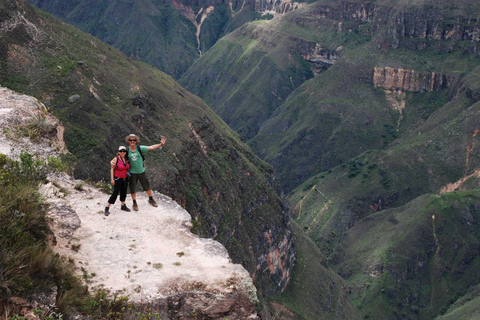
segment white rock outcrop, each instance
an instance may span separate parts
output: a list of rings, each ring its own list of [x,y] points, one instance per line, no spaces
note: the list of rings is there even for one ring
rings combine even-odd
[[[89,284],[90,291],[105,289],[112,293],[129,297],[129,301],[138,304],[165,305],[167,300],[170,305],[178,305],[179,309],[173,311],[182,314],[181,319],[188,319],[188,314],[201,312],[208,319],[212,319],[229,317],[233,319],[256,319],[255,306],[257,302],[256,289],[249,274],[241,265],[232,263],[225,248],[219,243],[211,239],[202,239],[191,232],[191,217],[183,208],[166,196],[157,193],[153,194],[158,203],[158,207],[149,206],[146,194],[138,194],[137,199],[139,211],[121,212],[119,201],[111,207],[109,216],[104,215],[103,210],[109,195],[103,193],[93,186],[71,179],[67,176],[57,175],[49,178],[51,182],[42,187],[42,194],[51,205],[49,216],[51,220],[51,227],[56,237],[56,245],[52,248],[61,255],[74,262]]]
[[[59,153],[63,154],[67,152],[63,139],[63,135],[64,129],[59,120],[50,114],[42,103],[35,98],[27,95],[21,94],[9,89],[0,86],[0,153],[12,156],[18,155],[23,150],[27,150],[32,153],[42,157],[51,156],[55,156]]]

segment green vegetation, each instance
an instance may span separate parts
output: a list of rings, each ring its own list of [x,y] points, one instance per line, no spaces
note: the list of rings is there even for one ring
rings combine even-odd
[[[376,319],[395,318],[431,319],[437,316],[471,315],[477,312],[469,301],[476,301],[477,294],[468,294],[469,287],[479,283],[473,275],[479,266],[476,198],[479,185],[474,175],[457,188],[469,191],[438,195],[444,187],[474,173],[479,166],[480,77],[478,41],[469,38],[477,27],[478,1],[465,1],[453,4],[445,0],[416,3],[405,1],[350,2],[325,0],[313,2],[278,19],[245,22],[262,18],[255,12],[237,12],[239,3],[232,4],[234,19],[229,8],[218,6],[202,30],[202,56],[190,66],[198,56],[193,25],[166,3],[152,11],[146,23],[127,2],[118,6],[138,22],[139,30],[161,29],[162,35],[155,44],[143,34],[124,44],[123,50],[147,61],[144,47],[157,48],[159,43],[172,52],[187,52],[179,62],[162,58],[176,76],[187,70],[180,82],[197,94],[249,143],[252,149],[275,167],[277,177],[288,196],[298,226],[327,257],[327,261],[348,282],[350,297],[364,316]],[[251,273],[255,272],[265,243],[259,240],[266,229],[285,225],[281,201],[270,187],[272,168],[257,159],[204,103],[181,88],[168,77],[142,63],[129,61],[117,52],[55,21],[55,38],[66,38],[65,50],[54,50],[53,58],[41,58],[46,71],[39,75],[17,72],[20,65],[0,60],[0,79],[50,101],[53,110],[66,124],[67,143],[80,162],[76,173],[83,176],[103,175],[90,169],[102,167],[114,143],[131,131],[140,132],[145,145],[158,140],[160,133],[170,139],[163,151],[149,157],[149,170],[158,189],[174,198],[192,213],[195,231],[202,236],[215,236],[225,244],[234,261],[242,263]],[[297,230],[298,260],[291,284],[283,294],[275,298],[302,318],[314,318],[324,311],[301,290],[313,295],[313,283],[320,287],[322,277],[305,276],[307,266],[309,276],[320,269],[325,258],[315,251],[310,259]],[[267,295],[275,292],[275,284],[262,273],[255,284]],[[97,31],[117,41],[121,37],[104,26]],[[383,84],[375,70],[387,67],[391,70]],[[69,13],[81,18],[82,4]],[[74,93],[81,96],[76,102],[66,102]],[[273,238],[283,240],[283,227]],[[80,60],[87,62],[83,67],[71,63]],[[92,42],[100,51],[91,53]],[[233,31],[218,40],[224,30]],[[407,78],[394,79],[403,71]],[[198,13],[200,3],[193,8]],[[100,14],[109,8],[101,7]]]
[[[39,98],[65,126],[65,142],[76,161],[74,174],[76,178],[92,181],[105,181],[109,174],[109,161],[129,133],[140,135],[142,145],[157,144],[163,134],[169,140],[162,149],[146,154],[147,171],[152,189],[168,195],[188,210],[194,219],[196,234],[207,237],[214,237],[225,245],[233,261],[243,264],[249,272],[254,273],[264,257],[281,243],[289,244],[287,216],[280,198],[274,190],[278,188],[272,176],[273,168],[259,159],[241,140],[202,100],[186,91],[169,76],[144,63],[128,57],[117,50],[45,13],[28,7],[24,20],[30,22],[43,37],[33,37],[28,33],[35,29],[20,24],[19,28],[25,31],[18,36],[7,29],[0,38],[0,48],[6,48],[15,40],[16,55],[10,56],[0,55],[0,82],[13,75],[24,75],[30,80],[22,92]],[[278,291],[284,283],[283,275],[272,275],[267,269],[256,278],[256,285],[266,296]],[[239,250],[232,250],[228,243],[234,236],[241,244]],[[265,236],[265,232],[271,232],[271,242]],[[284,253],[292,258],[293,250]],[[285,267],[293,261],[287,259]],[[182,31],[171,28],[170,32]],[[112,187],[105,185],[107,191]]]
[[[272,19],[269,15],[262,16],[247,6],[234,16],[229,4],[216,4],[214,10],[210,12],[201,27],[199,52],[195,25],[177,9],[173,3],[166,1],[157,1],[133,5],[127,2],[122,2],[113,4],[103,3],[91,3],[87,1],[80,1],[67,6],[58,6],[56,0],[46,1],[31,0],[30,3],[37,6],[41,9],[51,13],[121,50],[128,56],[147,62],[176,78],[180,77],[200,55],[200,51],[204,53],[223,35],[249,21],[260,19]],[[199,3],[194,5],[182,4],[192,9],[199,24],[201,15],[205,12],[210,4],[206,5]],[[17,82],[20,87],[25,79],[16,79],[12,78],[9,82]],[[65,73],[67,69],[63,68],[55,72]],[[241,8],[232,8],[238,10]]]
[[[38,246],[47,235],[48,230],[44,217],[45,212],[37,192],[37,186],[44,178],[42,165],[34,162],[30,154],[22,153],[21,162],[15,162],[0,153],[0,186],[2,194],[0,207],[1,249],[1,296],[26,293],[37,288],[41,282],[42,275],[47,278],[43,272],[49,273],[56,269],[59,274],[60,269],[52,254],[48,255],[46,245]],[[37,272],[40,273],[37,279]]]
[[[361,319],[361,316],[347,297],[347,289],[343,281],[333,270],[329,269],[325,258],[311,240],[307,238],[297,224],[293,222],[292,227],[297,256],[296,262],[292,272],[291,278],[286,290],[281,294],[273,297],[272,300],[281,304],[289,310],[304,319]],[[329,300],[324,300],[318,301],[318,295],[329,296]]]
[[[480,287],[478,284],[477,286],[471,287],[466,294],[455,302],[451,306],[445,314],[445,315],[435,318],[438,320],[461,320],[474,319],[480,316],[479,303],[479,292]]]
[[[351,290],[351,298],[364,315],[374,319],[383,319],[391,315],[402,318],[412,315],[420,319],[431,319],[445,312],[447,307],[458,297],[466,294],[469,288],[479,283],[474,271],[478,269],[479,260],[478,255],[472,251],[478,245],[480,237],[476,221],[480,212],[476,207],[480,194],[477,190],[435,196],[427,195],[409,202],[406,206],[380,212],[359,221],[355,227],[349,230],[340,242],[330,260],[336,271],[348,280]]]
[[[19,161],[11,160],[4,155],[0,154],[0,209],[0,272],[0,296],[5,298],[16,297],[30,297],[34,294],[51,294],[54,287],[58,288],[55,308],[47,306],[38,309],[34,312],[44,319],[60,319],[74,309],[94,317],[101,317],[108,316],[111,312],[117,313],[125,306],[128,299],[120,298],[107,299],[104,292],[99,291],[95,296],[89,296],[84,286],[78,278],[74,276],[73,265],[53,253],[47,245],[47,238],[51,236],[46,220],[45,215],[47,208],[38,193],[38,186],[45,182],[46,173],[54,170],[63,169],[56,161],[42,160],[27,152],[21,152]],[[24,319],[18,315],[16,319]]]

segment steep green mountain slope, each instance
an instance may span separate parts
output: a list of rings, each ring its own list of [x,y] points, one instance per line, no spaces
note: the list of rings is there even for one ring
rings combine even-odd
[[[160,1],[146,0],[119,1],[115,0],[93,2],[85,0],[69,2],[58,0],[29,0],[30,3],[43,10],[47,11],[108,43],[119,49],[132,58],[139,59],[156,67],[178,79],[190,66],[197,59],[213,45],[220,37],[247,22],[262,18],[262,14],[255,10],[268,10],[273,4],[266,1],[186,1],[164,0]]]
[[[205,53],[186,73],[180,81],[183,85],[200,96],[234,129],[241,134],[243,138],[249,140],[256,135],[260,127],[298,86],[306,80],[314,76],[309,64],[297,55],[291,55],[292,51],[308,51],[315,48],[315,43],[298,39],[290,39],[272,28],[268,28],[269,23],[258,22],[246,25],[220,39],[214,47]]]
[[[464,191],[440,195],[426,195],[418,198],[401,207],[376,213],[358,222],[356,226],[347,231],[331,260],[337,270],[350,284],[352,297],[365,316],[371,319],[431,319],[446,312],[449,305],[460,296],[465,294],[469,288],[479,284],[480,260],[479,252],[480,244],[480,222],[479,189],[471,191]],[[474,319],[473,315],[480,311],[480,307],[464,304],[477,295],[473,287],[468,294],[454,306],[449,313],[462,313],[468,319]]]
[[[98,179],[108,177],[109,161],[127,134],[134,132],[139,134],[143,144],[157,143],[162,134],[169,139],[163,149],[147,155],[147,169],[153,189],[169,195],[188,209],[193,218],[194,230],[202,235],[212,237],[224,243],[233,261],[242,263],[254,278],[262,300],[274,294],[278,295],[287,288],[297,288],[290,278],[303,279],[301,270],[294,269],[295,253],[288,213],[275,191],[276,185],[271,166],[257,158],[235,133],[198,98],[181,88],[172,78],[142,62],[133,61],[117,50],[39,10],[35,10],[24,1],[9,0],[0,2],[0,85],[36,96],[63,122],[67,146],[77,159],[75,177]],[[339,284],[326,294],[319,293],[306,312],[325,312],[326,317],[357,318],[358,313],[347,296],[341,279],[326,267],[315,263],[309,266],[309,279]],[[289,299],[289,303],[300,303],[294,297]],[[336,310],[328,302],[333,299],[336,303]],[[311,285],[308,292],[316,289]]]
[[[295,208],[297,218],[300,223],[322,248],[331,251],[335,246],[335,241],[344,231],[354,225],[356,220],[383,209],[398,207],[426,193],[438,193],[444,186],[472,173],[479,167],[477,139],[480,104],[471,98],[478,92],[479,84],[477,75],[480,70],[478,68],[458,84],[462,88],[452,100],[433,114],[412,133],[396,140],[386,151],[370,150],[342,165],[313,177],[295,190],[291,198],[291,203]]]
[[[144,63],[129,60],[124,54],[92,37],[44,13],[35,11],[24,1],[1,1],[0,6],[0,82],[3,86],[38,97],[64,123],[66,144],[77,159],[75,174],[77,178],[91,178],[95,180],[108,177],[109,163],[119,145],[125,145],[124,137],[131,132],[139,134],[144,145],[157,143],[162,134],[169,139],[164,149],[147,155],[146,161],[151,184],[154,189],[169,195],[189,210],[194,220],[195,228],[199,234],[217,239],[224,244],[235,262],[242,263],[256,281],[259,291],[266,295],[281,291],[288,281],[295,257],[289,224],[289,217],[274,189],[275,185],[271,167],[257,158],[238,138],[203,102],[180,87],[171,77]]]
[[[480,300],[480,287],[478,285],[469,290],[467,294],[455,302],[449,309],[446,314],[437,318],[437,320],[460,320],[475,319],[480,318],[480,310],[479,306]]]
[[[459,90],[451,101],[434,113],[412,133],[396,140],[386,151],[368,151],[344,164],[311,178],[295,190],[291,197],[291,205],[295,207],[295,218],[304,230],[329,257],[341,275],[350,282],[353,298],[363,313],[377,319],[394,318],[430,319],[441,314],[460,296],[466,293],[470,286],[478,284],[477,267],[479,235],[476,228],[471,226],[478,222],[476,210],[479,185],[478,172],[478,129],[480,105],[478,101],[478,67],[459,83]],[[442,235],[442,244],[434,244],[433,230],[424,231],[432,221],[432,215],[436,215],[437,233]],[[428,195],[458,189],[474,191],[441,196]],[[456,312],[475,313],[479,310],[466,306]],[[459,260],[450,256],[454,250],[458,250]],[[434,256],[434,246],[442,249]],[[467,253],[462,253],[461,247],[470,248]],[[452,260],[459,265],[454,269]],[[442,199],[440,204],[435,201]]]
[[[459,80],[478,64],[478,23],[476,17],[479,9],[476,1],[462,2],[452,8],[448,3],[428,1],[418,4],[403,2],[366,1],[346,2],[318,1],[273,20],[248,24],[223,38],[195,63],[180,80],[185,87],[201,97],[233,128],[242,134],[256,152],[273,165],[285,190],[289,191],[310,176],[343,163],[369,149],[382,149],[395,139],[412,130],[453,97]],[[404,104],[409,102],[415,107],[404,108]]]
[[[304,235],[300,227],[293,221],[292,226],[293,235],[296,248],[297,258],[296,263],[292,271],[292,277],[289,284],[284,292],[280,295],[275,296],[271,302],[272,309],[277,310],[276,315],[281,319],[361,319],[362,317],[358,310],[354,308],[352,303],[347,300],[334,298],[342,295],[342,292],[347,292],[347,286],[341,277],[331,270],[325,257],[310,239]],[[275,302],[281,303],[287,310],[277,307]]]

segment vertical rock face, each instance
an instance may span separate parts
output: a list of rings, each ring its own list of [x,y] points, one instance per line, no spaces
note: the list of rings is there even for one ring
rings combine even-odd
[[[373,82],[375,87],[380,87],[389,90],[395,90],[415,92],[426,91],[438,91],[442,89],[450,87],[457,79],[453,76],[435,73],[435,72],[428,73],[398,68],[384,67],[385,68],[375,67],[374,69]]]
[[[290,270],[296,260],[289,223],[289,217],[283,205],[272,191],[277,186],[273,178],[266,182],[272,189],[251,189],[255,185],[259,186],[260,181],[256,169],[246,162],[240,151],[228,145],[222,135],[218,133],[214,123],[209,118],[203,118],[189,124],[192,139],[180,153],[193,155],[179,159],[183,169],[174,180],[160,182],[162,190],[184,204],[195,220],[202,225],[201,233],[217,240],[224,244],[236,263],[241,263],[250,273],[262,294],[271,294],[283,291],[290,278]],[[197,184],[196,179],[203,175],[201,187],[196,190],[195,196],[190,196],[189,192],[179,187]],[[225,160],[223,167],[219,167],[211,161],[213,156]],[[259,162],[254,162],[258,167],[263,165]]]
[[[255,11],[262,13],[272,13],[283,14],[297,9],[303,6],[305,3],[288,0],[282,0],[278,1],[270,0],[255,0]]]
[[[397,48],[403,38],[411,38],[425,40],[447,40],[472,42],[474,48],[478,48],[478,41],[480,41],[480,24],[478,19],[458,16],[452,16],[433,10],[421,10],[410,12],[397,12],[383,8],[379,8],[375,10],[373,22],[374,28],[373,33],[387,24],[388,28],[386,40],[392,48]],[[424,42],[415,44],[415,49],[422,49],[430,45]],[[403,45],[408,46],[408,43],[402,43]]]
[[[2,131],[0,133],[0,153],[13,157],[18,155],[22,149],[26,149],[41,157],[47,157],[56,155],[57,153],[66,154],[68,151],[63,140],[63,134],[64,128],[60,123],[60,121],[49,113],[43,104],[33,97],[21,94],[0,86],[0,127]],[[29,137],[36,141],[33,142],[24,137]]]
[[[311,13],[315,16],[320,19],[343,20],[351,20],[363,22],[369,22],[372,20],[374,7],[373,4],[357,2],[353,3],[345,1],[336,4],[336,6],[324,5],[320,5]]]
[[[289,0],[282,0],[278,1],[270,0],[242,0],[241,2],[235,3],[235,1],[215,0],[202,0],[198,1],[180,0],[173,0],[174,3],[180,3],[185,6],[192,7],[201,7],[205,8],[211,6],[229,6],[234,13],[239,11],[245,8],[245,6],[250,6],[256,11],[260,13],[264,13],[268,12],[272,13],[283,14],[292,11],[301,7],[306,3],[302,2],[298,2]]]
[[[428,5],[407,8],[402,10],[391,6],[379,5],[367,2],[355,2],[343,1],[332,5],[324,5],[319,3],[316,8],[303,18],[295,17],[297,23],[301,24],[306,22],[312,23],[308,20],[302,20],[313,16],[318,19],[317,24],[332,23],[336,26],[338,31],[347,30],[359,31],[359,25],[369,24],[370,28],[365,28],[360,32],[371,37],[379,32],[385,32],[381,46],[395,49],[401,47],[413,49],[424,49],[428,47],[433,47],[443,51],[450,51],[459,43],[444,44],[436,40],[447,40],[471,42],[465,47],[468,53],[478,53],[480,44],[480,23],[477,16],[468,16],[468,12],[459,10],[458,13],[450,13]]]
[[[261,273],[267,272],[273,278],[276,285],[276,288],[269,289],[268,293],[281,292],[284,290],[290,279],[291,273],[291,269],[289,266],[293,265],[295,258],[292,245],[291,236],[292,236],[290,230],[279,243],[274,243],[275,230],[270,229],[263,234],[266,240],[265,246],[269,248],[268,252],[262,255],[257,266],[257,271],[253,274],[256,276],[258,272]]]

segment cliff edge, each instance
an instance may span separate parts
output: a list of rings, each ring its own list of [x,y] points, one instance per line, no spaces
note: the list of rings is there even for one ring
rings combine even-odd
[[[45,201],[49,204],[47,219],[53,235],[49,236],[49,244],[53,251],[64,257],[65,263],[74,264],[77,274],[85,283],[92,294],[102,291],[110,293],[112,297],[128,299],[129,307],[125,315],[125,319],[147,312],[162,318],[175,319],[258,319],[255,307],[258,302],[256,290],[251,277],[245,268],[232,262],[224,246],[217,241],[201,238],[193,234],[190,214],[170,198],[159,193],[154,194],[159,206],[155,208],[149,205],[145,194],[139,194],[137,200],[141,209],[137,212],[120,211],[119,202],[111,208],[111,213],[107,218],[102,212],[109,195],[94,186],[63,173],[55,173],[48,176],[46,184],[42,185],[40,192]],[[58,119],[49,114],[44,105],[34,98],[0,87],[0,152],[16,159],[23,150],[39,157],[56,157],[60,151],[67,152],[62,141],[62,127]],[[22,314],[38,320],[29,309],[34,309],[36,301],[27,302],[21,298],[13,298],[6,304],[7,308],[16,308],[17,300],[24,304]],[[52,303],[56,303],[53,294]]]
[[[183,208],[170,198],[159,193],[153,194],[158,202],[158,207],[151,207],[145,194],[139,194],[137,201],[140,208],[138,212],[133,211],[129,212],[121,211],[119,203],[111,207],[111,214],[105,217],[102,210],[108,196],[92,186],[64,175],[56,175],[49,178],[50,182],[42,187],[41,192],[51,207],[48,216],[51,220],[50,226],[55,236],[52,249],[76,265],[78,273],[89,285],[89,289],[93,294],[98,290],[106,290],[113,294],[128,297],[130,302],[139,305],[148,305],[159,313],[172,314],[181,319],[195,319],[193,315],[201,313],[203,319],[257,319],[255,308],[257,302],[256,289],[247,271],[239,264],[233,264],[224,246],[214,240],[201,238],[191,233],[191,217]]]

